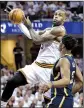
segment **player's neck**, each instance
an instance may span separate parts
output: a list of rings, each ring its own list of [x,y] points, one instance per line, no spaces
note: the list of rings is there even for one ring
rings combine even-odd
[[[63,56],[67,54],[68,55],[72,55],[71,52],[72,51],[66,51],[62,53],[62,57]]]
[[[55,24],[53,23],[52,27],[61,26],[63,26],[64,23],[59,24]]]

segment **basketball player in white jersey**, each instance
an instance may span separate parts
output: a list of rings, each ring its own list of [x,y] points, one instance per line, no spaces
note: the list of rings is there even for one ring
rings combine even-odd
[[[35,32],[35,30],[33,29],[30,21],[28,17],[27,20],[24,16],[24,24],[23,26],[19,24],[20,29],[25,33],[23,34],[27,34],[27,30],[26,32],[23,27],[25,25],[27,28],[30,34],[29,38],[31,38],[34,42],[38,44],[40,43],[41,45],[40,52],[39,50],[38,56],[34,62],[30,65],[27,65],[23,68],[18,70],[18,72],[8,81],[6,86],[4,90],[1,98],[2,102],[2,106],[6,104],[7,100],[8,101],[12,94],[15,88],[19,86],[27,84],[27,83],[33,85],[41,83],[43,84],[48,82],[50,81],[50,77],[54,63],[59,59],[60,55],[60,53],[58,49],[59,45],[60,38],[64,36],[66,33],[66,31],[63,25],[66,18],[66,14],[65,11],[61,10],[57,10],[54,15],[53,20],[53,27],[49,29],[45,29],[44,31],[40,31],[39,33]]]

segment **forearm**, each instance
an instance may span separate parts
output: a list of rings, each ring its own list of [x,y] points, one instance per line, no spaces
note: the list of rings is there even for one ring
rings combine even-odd
[[[33,41],[38,42],[40,38],[39,37],[39,33],[38,33],[32,28],[32,24],[28,17],[27,16],[27,20],[24,16],[24,24],[29,31],[31,37]]]
[[[39,33],[38,33],[32,28],[28,28],[30,34],[33,40],[33,41],[37,42],[41,41],[41,37],[40,37]]]
[[[41,34],[45,33],[46,30],[42,30],[37,32],[39,35],[43,35]]]
[[[23,33],[30,39],[32,39],[31,35],[29,33],[28,29],[26,27],[23,23],[19,23],[21,24],[18,24],[18,26]]]
[[[72,90],[73,95],[74,94],[80,91],[83,85],[81,82],[77,82],[73,87]]]
[[[63,78],[64,79],[57,80],[59,81],[54,81],[52,82],[52,86],[56,88],[56,87],[60,88],[61,87],[66,87],[69,83],[69,81],[68,80]]]
[[[18,26],[23,33],[30,39],[31,39],[36,42],[36,41],[40,41],[39,40],[38,38],[40,34],[41,35],[46,31],[36,31],[32,29],[31,31],[29,28],[29,31],[27,25],[25,25],[21,23],[21,24],[18,25]],[[38,37],[37,38],[37,36],[38,36]]]

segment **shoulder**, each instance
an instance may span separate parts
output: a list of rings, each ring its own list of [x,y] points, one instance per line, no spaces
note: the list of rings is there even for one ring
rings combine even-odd
[[[51,30],[54,29],[61,28],[59,29],[65,30],[65,27],[62,25],[58,26],[56,26],[51,28]]]
[[[67,57],[62,57],[64,58],[60,58],[59,63],[61,65],[65,65],[70,64],[70,63]]]
[[[65,32],[66,32],[66,30],[64,26],[62,25],[61,25],[57,27],[61,28],[59,29],[61,30]]]
[[[51,32],[52,33],[53,33],[57,35],[58,34],[60,36],[64,36],[66,33],[65,27],[62,25],[54,27],[52,27]]]

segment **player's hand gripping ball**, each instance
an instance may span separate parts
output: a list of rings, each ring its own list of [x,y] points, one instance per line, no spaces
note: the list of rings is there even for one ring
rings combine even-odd
[[[12,23],[16,24],[20,24],[22,22],[24,15],[24,13],[21,9],[17,8],[12,10],[11,10],[9,14],[9,19]]]

